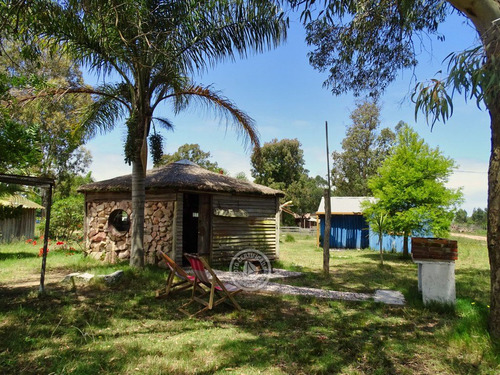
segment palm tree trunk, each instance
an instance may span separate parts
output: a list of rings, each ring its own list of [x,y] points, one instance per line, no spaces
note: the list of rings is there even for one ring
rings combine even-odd
[[[383,233],[381,230],[379,233],[379,242],[380,260],[380,264],[383,265]]]
[[[134,159],[132,163],[132,223],[131,244],[130,267],[141,268],[144,266],[144,222],[145,200],[145,185],[147,154],[147,145],[146,138],[143,138],[140,146],[137,146],[138,150],[134,154]]]
[[[140,268],[144,266],[144,217],[145,195],[145,173],[142,161],[142,158],[136,158],[132,163],[132,224],[131,247],[130,266]]]

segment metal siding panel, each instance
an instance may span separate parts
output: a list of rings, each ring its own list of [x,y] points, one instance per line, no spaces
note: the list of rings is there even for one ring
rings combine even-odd
[[[382,246],[384,251],[394,251],[399,253],[403,253],[404,238],[403,236],[384,234],[382,240]],[[369,236],[369,244],[371,249],[379,251],[379,241],[378,234],[370,229]],[[408,237],[408,248],[411,253],[411,237]]]
[[[362,215],[332,215],[331,222],[330,245],[331,248],[337,248],[354,249],[365,248],[369,246],[369,234],[367,222]],[[320,236],[323,237],[325,228],[324,220],[321,220],[320,225]]]

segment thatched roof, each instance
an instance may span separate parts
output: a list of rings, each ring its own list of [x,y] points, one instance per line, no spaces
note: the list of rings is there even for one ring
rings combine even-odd
[[[156,191],[164,189],[173,190],[194,190],[204,192],[214,192],[237,193],[274,196],[284,196],[283,192],[261,185],[249,182],[239,180],[235,178],[209,171],[189,161],[185,160],[173,163],[147,171],[145,183],[146,191]],[[132,175],[126,175],[111,179],[88,184],[82,186],[77,190],[80,192],[127,192],[131,191]]]

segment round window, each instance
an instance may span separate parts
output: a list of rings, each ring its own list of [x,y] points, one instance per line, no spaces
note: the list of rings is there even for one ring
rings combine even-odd
[[[122,232],[126,232],[129,230],[130,226],[130,220],[129,216],[126,211],[119,209],[114,211],[110,214],[109,218],[108,225],[114,227],[117,231]]]

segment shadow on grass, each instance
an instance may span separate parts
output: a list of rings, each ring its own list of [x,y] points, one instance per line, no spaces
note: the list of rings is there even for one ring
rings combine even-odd
[[[16,259],[37,258],[39,256],[38,255],[34,253],[24,252],[15,252],[11,253],[0,253],[0,261],[2,261],[14,259]]]
[[[188,319],[176,309],[189,298],[189,290],[165,300],[154,299],[154,290],[164,285],[165,271],[148,268],[141,272],[126,268],[123,280],[110,288],[99,283],[79,288],[74,293],[62,286],[53,288],[45,298],[38,298],[27,288],[0,290],[0,367],[4,373],[146,373],[207,374],[233,372],[277,374],[385,373],[487,373],[486,369],[494,363],[491,356],[475,361],[465,356],[453,358],[441,350],[419,352],[424,344],[428,348],[447,348],[457,334],[462,334],[473,328],[483,330],[485,312],[473,310],[465,322],[450,311],[435,311],[415,303],[403,308],[367,302],[326,301],[309,297],[242,295],[237,296],[244,312],[238,313],[226,306],[221,306],[197,319]],[[406,285],[414,283],[400,278],[406,271],[397,272],[393,267],[383,271],[396,277],[395,283]],[[373,270],[363,268],[352,274],[354,278],[368,277]],[[417,301],[418,293],[416,284],[408,287],[408,294]],[[334,281],[324,279],[325,286]]]
[[[290,285],[310,287],[347,292],[368,293],[372,293],[378,289],[387,289],[398,290],[404,293],[413,285],[417,285],[417,273],[416,268],[411,263],[406,266],[403,264],[397,264],[386,262],[383,267],[375,263],[364,263],[333,265],[331,266],[330,275],[326,277],[321,272],[304,272],[302,277],[282,280],[281,283]]]
[[[412,263],[412,261],[411,256],[407,257],[403,256],[402,253],[388,252],[384,252],[383,254],[384,262],[386,261],[398,263]],[[375,251],[371,252],[368,252],[360,255],[361,258],[365,258],[370,259],[376,262],[380,261],[380,255],[379,251]]]

